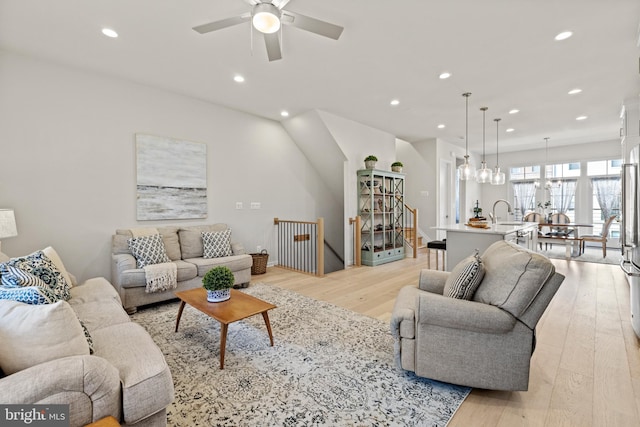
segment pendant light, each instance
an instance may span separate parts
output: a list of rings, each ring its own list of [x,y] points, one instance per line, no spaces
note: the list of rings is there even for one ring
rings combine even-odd
[[[494,173],[490,183],[493,185],[501,185],[505,183],[505,176],[504,172],[501,172],[499,165],[499,145],[498,141],[499,137],[499,124],[500,118],[493,119],[496,123],[496,165],[494,169]]]
[[[482,156],[481,169],[476,170],[476,181],[479,183],[487,183],[491,182],[492,178],[492,171],[489,167],[488,169],[485,159],[485,117],[488,107],[481,107],[480,109],[483,113],[483,152]]]
[[[459,174],[460,180],[464,181],[469,180],[473,180],[475,176],[475,169],[472,164],[469,163],[468,144],[468,98],[472,94],[468,92],[461,95],[465,97],[466,110],[465,133],[465,150],[464,163],[458,167]]]
[[[547,174],[548,158],[548,143],[549,137],[544,137],[545,143],[545,179]],[[552,182],[548,177],[545,182],[545,189],[549,189],[553,186]]]

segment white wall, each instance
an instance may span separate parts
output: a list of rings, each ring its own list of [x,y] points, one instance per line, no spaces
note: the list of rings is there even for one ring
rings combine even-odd
[[[254,252],[257,245],[268,248],[273,262],[274,234],[273,218],[312,219],[317,217],[318,201],[331,200],[331,194],[306,158],[279,123],[259,118],[190,98],[121,80],[60,66],[7,52],[0,52],[0,139],[2,158],[0,173],[0,207],[15,209],[19,236],[2,241],[3,252],[12,256],[23,255],[51,244],[56,248],[70,271],[82,279],[97,276],[110,277],[110,254],[111,236],[116,228],[170,224],[228,223],[233,229],[233,238],[243,243],[249,252]],[[136,221],[135,133],[145,133],[207,143],[208,179],[208,216],[207,220]],[[249,210],[250,202],[261,202],[262,210]],[[237,201],[244,203],[244,210],[235,210]]]
[[[326,126],[346,159],[342,171],[336,170],[336,174],[342,173],[344,189],[344,213],[345,259],[348,264],[353,264],[353,234],[352,227],[348,224],[348,218],[357,216],[357,194],[358,188],[356,171],[364,168],[364,158],[372,153],[378,158],[377,169],[390,170],[390,165],[395,159],[395,137],[388,133],[324,111],[318,111],[319,116]]]

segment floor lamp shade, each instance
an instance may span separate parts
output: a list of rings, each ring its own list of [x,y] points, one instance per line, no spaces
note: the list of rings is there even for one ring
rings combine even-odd
[[[15,219],[14,211],[11,209],[0,209],[0,239],[5,238],[17,236],[17,229]]]

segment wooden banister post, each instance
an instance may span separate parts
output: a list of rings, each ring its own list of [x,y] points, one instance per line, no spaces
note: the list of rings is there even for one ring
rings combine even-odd
[[[317,233],[318,237],[317,242],[317,276],[324,277],[324,220],[322,217],[317,219]]]
[[[412,223],[414,236],[413,253],[413,258],[417,258],[418,235],[418,227],[417,229],[418,223],[418,210],[419,209],[415,208],[413,218],[413,225]]]

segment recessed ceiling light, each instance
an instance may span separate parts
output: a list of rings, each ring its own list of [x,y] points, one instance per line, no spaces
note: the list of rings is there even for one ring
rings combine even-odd
[[[245,81],[245,78],[241,75],[235,75],[233,78],[234,81],[238,83],[241,83]]]
[[[517,109],[512,109],[507,113],[512,114],[516,114],[521,110]]]
[[[390,105],[392,106],[396,106],[399,105],[400,101],[398,99],[394,99],[390,101]]]
[[[513,128],[510,128],[506,129],[506,132],[513,132],[516,130]]]
[[[105,36],[112,38],[114,38],[118,37],[118,33],[112,29],[108,28],[104,28],[103,27],[102,32]]]
[[[289,112],[285,110],[282,110],[280,114],[283,117],[287,117],[289,116]]]
[[[574,34],[570,31],[565,31],[556,35],[555,38],[556,41],[560,41],[565,40],[571,37]]]
[[[581,116],[576,117],[576,120],[579,121],[585,120],[589,117],[583,115]]]
[[[436,127],[439,129],[444,129],[446,127],[445,124],[440,124]]]
[[[451,77],[451,73],[447,72],[444,72],[439,75],[440,80],[441,79],[446,79],[450,77]]]
[[[567,93],[570,95],[572,95],[577,94],[582,92],[582,89],[578,88],[576,88],[571,90]]]

